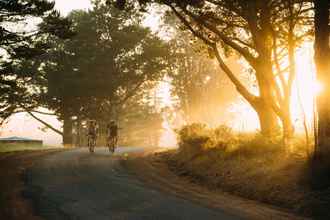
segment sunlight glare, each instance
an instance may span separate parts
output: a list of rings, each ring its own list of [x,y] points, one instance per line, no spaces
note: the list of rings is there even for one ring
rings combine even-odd
[[[313,48],[313,44],[310,42],[305,42],[301,47],[296,53],[296,61],[297,71],[295,81],[292,90],[292,95],[291,112],[292,118],[295,123],[295,127],[298,128],[298,131],[302,131],[303,119],[304,114],[305,114],[309,128],[311,128],[314,116],[314,103],[315,97],[322,89],[322,84],[316,81],[315,65],[314,67],[313,56],[314,53]]]
[[[156,106],[158,108],[173,107],[174,101],[174,97],[172,97],[172,89],[171,80],[169,77],[165,76],[161,82],[160,81],[156,88],[156,97],[157,101]]]
[[[314,117],[314,106],[315,98],[322,90],[322,84],[316,81],[316,75],[313,57],[314,52],[313,50],[313,42],[305,42],[296,52],[296,76],[293,83],[291,102],[291,110],[292,122],[293,122],[297,132],[303,132],[304,115],[305,115],[307,124],[310,130],[312,128]],[[242,100],[238,100],[231,105],[229,109],[230,117],[228,117],[228,123],[234,130],[242,132],[259,130],[259,121],[256,113],[246,101]],[[250,87],[249,89],[259,95]],[[243,63],[243,68],[247,66]]]
[[[313,87],[313,92],[315,96],[319,95],[322,91],[323,89],[323,84],[321,82],[317,81],[315,81]]]
[[[173,111],[173,109],[175,102],[175,97],[172,96],[172,87],[171,80],[169,77],[165,76],[161,82],[160,81],[158,85],[156,88],[156,98],[155,102],[156,101],[155,105],[158,110],[162,111],[162,116],[163,120],[162,127],[163,130],[159,141],[159,146],[164,147],[162,148],[176,147],[177,143],[176,142],[176,134],[171,125],[169,116],[168,116],[166,111],[162,110],[167,108],[171,111]]]
[[[162,124],[163,130],[162,134],[161,135],[159,142],[159,146],[163,148],[172,148],[176,147],[177,143],[176,134],[174,130],[172,128],[169,122],[165,117],[164,120]]]
[[[65,16],[69,14],[72,10],[79,10],[77,9],[83,10],[87,10],[91,8],[91,0],[55,0],[55,8],[61,12],[61,14]]]

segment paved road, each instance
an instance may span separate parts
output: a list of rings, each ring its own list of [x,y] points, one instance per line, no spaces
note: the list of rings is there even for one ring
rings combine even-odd
[[[115,156],[111,156],[105,148],[97,148],[95,154],[89,154],[86,148],[62,152],[45,157],[34,165],[26,174],[26,183],[27,188],[25,195],[31,199],[35,206],[37,214],[49,220],[58,219],[87,219],[85,220],[112,219],[146,220],[150,219],[165,220],[185,219],[189,220],[200,219],[236,220],[240,218],[231,216],[220,210],[209,209],[180,198],[167,194],[151,188],[142,182],[131,172],[121,165],[120,158]],[[122,148],[115,154],[120,155],[126,153],[131,153],[142,149],[137,148]]]

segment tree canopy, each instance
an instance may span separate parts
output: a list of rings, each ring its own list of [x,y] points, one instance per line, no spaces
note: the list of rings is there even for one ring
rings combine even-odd
[[[278,118],[282,121],[284,139],[291,137],[293,130],[290,115],[290,101],[292,82],[295,75],[294,62],[294,50],[301,40],[310,33],[310,28],[304,28],[311,20],[310,12],[312,8],[309,2],[301,1],[273,0],[266,1],[220,0],[215,1],[201,0],[178,1],[174,0],[167,1],[159,0],[144,0],[138,1],[143,7],[151,3],[156,3],[167,6],[185,28],[189,30],[193,35],[204,43],[207,49],[218,61],[220,67],[236,87],[237,91],[246,99],[259,116],[261,131],[265,136],[271,136],[277,133],[278,123]],[[230,69],[223,58],[231,53],[235,53],[245,60],[255,77],[257,84],[258,92],[254,93],[238,78],[236,73]],[[118,7],[123,8],[136,5],[136,1],[115,1]],[[289,58],[289,65],[280,65]]]
[[[70,116],[79,115],[80,117],[91,118],[102,117],[101,115],[111,115],[117,106],[124,104],[126,100],[142,91],[141,88],[153,82],[161,77],[166,66],[166,62],[167,50],[164,43],[157,37],[151,33],[149,29],[143,27],[138,24],[139,18],[138,13],[132,16],[130,13],[124,14],[120,12],[116,8],[103,5],[101,2],[96,2],[93,11],[88,12],[78,11],[74,12],[69,16],[73,23],[73,28],[77,35],[71,40],[59,45],[53,52],[48,62],[43,68],[46,78],[46,86],[48,89],[44,96],[49,108],[55,110],[59,114],[63,114],[63,103],[71,103],[70,110],[66,108]],[[103,12],[107,9],[107,13]]]
[[[58,12],[54,10],[54,2],[50,2],[46,0],[24,0],[20,1],[14,0],[0,1],[0,46],[1,50],[0,73],[0,115],[1,119],[5,119],[16,112],[28,109],[32,109],[38,106],[38,88],[35,86],[39,80],[40,76],[37,68],[40,64],[38,59],[47,53],[50,47],[49,38],[61,38],[63,39],[71,37],[73,33],[70,28],[71,23],[68,19],[62,18]]]
[[[169,53],[167,44],[145,27],[141,26],[141,14],[137,11],[133,13],[123,13],[113,6],[108,6],[99,1],[94,1],[93,10],[88,12],[82,11],[74,11],[68,17],[72,23],[72,30],[77,33],[71,40],[56,40],[56,45],[44,58],[40,70],[44,79],[41,86],[47,89],[41,90],[40,101],[41,105],[53,111],[64,123],[64,131],[67,123],[72,124],[71,118],[74,117],[80,120],[94,119],[105,122],[111,119],[117,119],[124,114],[127,102],[134,97],[136,105],[147,105],[144,94],[160,80],[166,71]],[[68,130],[72,130],[69,125]]]

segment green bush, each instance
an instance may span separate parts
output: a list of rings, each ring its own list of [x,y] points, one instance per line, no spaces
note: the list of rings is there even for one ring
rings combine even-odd
[[[195,123],[185,126],[178,132],[180,141],[185,142],[185,141],[195,137],[204,136],[208,135],[209,134],[209,130],[207,126],[207,125],[199,123]]]
[[[194,123],[184,127],[178,131],[179,145],[179,156],[183,161],[188,161],[205,152],[206,150],[215,149],[219,152],[223,152],[226,157],[233,157],[239,155],[242,157],[250,158],[259,155],[270,155],[276,153],[281,153],[284,149],[279,139],[268,139],[263,137],[257,133],[252,134],[246,133],[236,133],[229,127],[225,125],[221,125],[214,129],[208,128],[206,124]]]
[[[179,143],[179,151],[180,157],[184,160],[189,160],[200,154],[205,150],[212,148],[220,148],[226,150],[228,146],[234,145],[238,141],[232,129],[227,126],[223,125],[220,126],[215,129],[211,129],[207,127],[207,125],[199,123],[194,123],[184,127],[178,131]]]
[[[210,130],[205,124],[195,123],[190,125],[185,126],[178,132],[179,142],[179,153],[182,158],[182,159],[187,160],[194,158],[195,156],[199,154],[206,148],[209,146],[212,138],[210,132]]]
[[[219,126],[213,130],[214,139],[215,145],[214,147],[219,148],[223,148],[221,149],[225,150],[230,146],[231,146],[235,145],[238,140],[237,137],[238,136],[234,134],[233,130],[229,127],[225,125],[221,125]]]

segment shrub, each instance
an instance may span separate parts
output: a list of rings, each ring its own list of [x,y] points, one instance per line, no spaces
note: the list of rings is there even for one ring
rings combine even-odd
[[[258,135],[252,138],[240,139],[239,138],[238,145],[236,151],[236,152],[231,153],[233,157],[236,153],[243,157],[249,158],[258,157],[262,155],[263,155],[263,158],[271,157],[285,152],[285,149],[282,144],[281,141],[275,141],[273,140],[271,141],[268,139]]]
[[[217,141],[228,141],[234,138],[234,134],[231,128],[225,125],[221,125],[219,126],[215,129],[214,130],[214,134]]]
[[[196,137],[202,136],[206,136],[209,132],[209,130],[207,127],[207,125],[199,123],[195,123],[185,126],[178,132],[179,136],[179,140],[183,142],[184,142],[189,139]]]
[[[220,125],[215,129],[213,130],[215,146],[213,147],[219,148],[223,148],[221,149],[225,150],[230,146],[231,146],[235,145],[238,140],[236,136],[231,128],[225,125]]]
[[[195,123],[191,124],[184,127],[178,132],[179,140],[179,151],[180,157],[185,160],[189,160],[193,158],[197,155],[199,154],[210,145],[212,141],[211,132],[207,127],[205,124]]]

